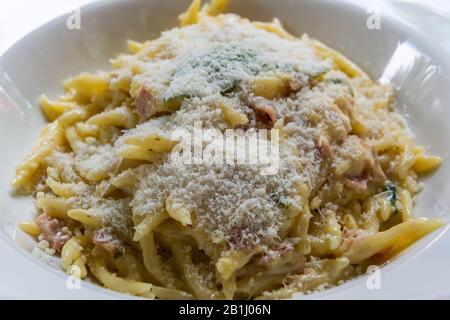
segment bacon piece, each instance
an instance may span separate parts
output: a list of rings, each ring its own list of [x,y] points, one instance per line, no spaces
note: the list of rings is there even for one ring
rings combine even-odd
[[[360,193],[367,191],[368,182],[369,180],[379,184],[385,182],[387,178],[382,168],[381,167],[376,149],[373,147],[363,146],[370,151],[365,154],[365,158],[363,164],[361,172],[346,173],[344,182],[346,186]]]
[[[155,114],[157,113],[156,106],[153,96],[145,87],[142,87],[139,92],[137,97],[135,101],[136,106],[138,115],[140,116],[141,120],[147,120]]]
[[[294,246],[293,245],[289,243],[284,243],[286,244],[281,244],[274,249],[267,252],[258,260],[258,264],[261,265],[265,265],[273,261],[278,258],[281,258],[286,257],[290,254],[292,254],[294,250]]]
[[[233,251],[238,250],[249,250],[253,248],[254,248],[255,244],[247,237],[248,233],[250,232],[249,227],[244,224],[240,223],[242,224],[236,225],[230,230],[228,239],[227,240],[226,245],[228,249],[229,250]]]
[[[326,159],[331,157],[332,153],[332,149],[328,139],[327,139],[323,137],[319,138],[315,145],[316,149],[318,150],[320,155],[322,159]]]
[[[359,193],[363,193],[367,190],[368,182],[370,175],[370,170],[366,167],[362,172],[362,173],[358,175],[348,176],[345,177],[344,184],[348,187],[354,190]]]
[[[102,229],[96,230],[93,235],[93,243],[97,245],[113,256],[115,256],[119,253],[122,252],[122,246],[121,246],[119,241],[115,239],[107,229],[103,228]]]
[[[291,80],[289,80],[288,85],[289,83],[289,88],[290,88],[292,92],[296,92],[300,91],[303,87],[303,84],[293,79]]]
[[[71,238],[71,236],[63,232],[61,223],[58,219],[52,218],[45,214],[41,214],[37,219],[37,223],[40,229],[42,237],[49,243],[50,248],[55,250],[60,251],[65,243]]]
[[[354,246],[368,235],[369,234],[365,231],[358,229],[354,230],[344,229],[342,236],[342,242],[340,246],[338,251],[344,252],[347,251]]]
[[[257,105],[253,107],[253,108],[255,112],[256,120],[270,127],[271,129],[275,124],[276,120],[276,116],[275,111],[272,107],[268,106],[259,106]]]
[[[308,85],[308,81],[302,78],[296,77],[292,77],[294,78],[289,79],[288,83],[289,87],[290,90],[295,93],[299,91],[303,88]]]

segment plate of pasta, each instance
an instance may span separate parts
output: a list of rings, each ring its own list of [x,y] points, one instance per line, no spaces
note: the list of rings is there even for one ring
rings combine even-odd
[[[369,29],[365,9],[346,2],[324,1],[231,1],[133,1],[119,2],[99,1],[81,8],[80,28],[68,28],[66,16],[55,19],[19,41],[0,58],[0,141],[3,148],[0,210],[0,253],[10,256],[0,266],[0,279],[9,285],[1,295],[16,297],[45,297],[80,298],[221,299],[396,298],[436,297],[446,294],[449,282],[444,273],[450,263],[447,224],[450,208],[447,161],[450,111],[449,66],[442,53],[419,32],[385,15],[381,30]],[[424,276],[429,280],[405,292],[403,285]],[[375,287],[366,279],[377,275]],[[26,279],[33,285],[16,285]]]

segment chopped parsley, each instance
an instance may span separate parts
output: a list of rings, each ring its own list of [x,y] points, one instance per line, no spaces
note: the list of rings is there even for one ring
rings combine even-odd
[[[242,81],[236,80],[235,80],[230,87],[224,88],[225,89],[221,90],[221,94],[225,96],[229,95],[234,92],[238,91],[239,86],[241,82]]]
[[[289,207],[290,206],[286,203],[281,201],[281,202],[278,203],[278,206],[283,209],[288,209]]]
[[[343,80],[341,79],[334,78],[332,79],[327,79],[327,82],[334,84],[342,84],[343,82]]]
[[[228,45],[220,44],[216,44],[209,49],[201,53],[180,61],[169,85],[164,97],[166,102],[179,97],[185,96],[194,97],[203,97],[213,95],[219,93],[223,95],[227,95],[238,90],[241,82],[263,73],[280,70],[288,68],[292,70],[292,66],[281,65],[276,61],[272,61],[252,47],[240,44],[233,43]]]
[[[398,209],[396,203],[398,199],[397,194],[397,189],[394,183],[390,181],[389,180],[386,184],[387,199],[394,208],[394,213],[395,215],[398,211]]]

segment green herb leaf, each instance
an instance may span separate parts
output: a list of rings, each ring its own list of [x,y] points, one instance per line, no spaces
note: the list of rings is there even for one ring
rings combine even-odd
[[[288,204],[283,202],[279,202],[278,205],[280,208],[284,209],[288,209],[289,207],[289,205]]]
[[[224,88],[221,90],[221,94],[224,96],[226,96],[232,93],[237,91],[240,84],[240,81],[238,80],[234,80],[229,86]]]
[[[335,84],[342,84],[343,82],[343,80],[341,79],[334,78],[336,79],[327,79],[327,82]]]
[[[398,199],[397,194],[397,189],[394,183],[390,181],[389,181],[386,183],[387,199],[394,208],[394,214],[397,214],[398,210],[396,203]]]

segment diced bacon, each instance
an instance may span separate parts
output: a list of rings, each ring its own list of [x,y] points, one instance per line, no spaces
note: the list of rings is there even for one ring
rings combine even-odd
[[[275,124],[276,120],[276,116],[275,111],[272,107],[268,106],[254,106],[254,108],[253,108],[255,112],[256,120],[270,127],[271,129]]]
[[[142,120],[147,120],[156,113],[156,108],[153,96],[149,91],[149,90],[144,87],[142,87],[139,92],[137,97],[135,101],[136,107],[137,112],[141,119]]]
[[[290,244],[282,244],[273,250],[269,250],[269,252],[265,254],[258,260],[258,264],[263,265],[265,265],[269,263],[277,258],[282,258],[287,256],[292,253],[293,253],[294,249],[293,245],[289,243]]]
[[[363,193],[367,190],[368,182],[370,177],[371,167],[371,163],[367,158],[364,162],[364,169],[359,174],[347,175],[345,177],[344,183],[347,187],[352,189],[359,193]]]
[[[328,140],[325,138],[319,138],[315,145],[322,159],[326,159],[332,156],[332,149],[330,144]]]
[[[345,178],[344,182],[347,187],[352,189],[359,193],[364,193],[367,189],[368,179],[368,175],[362,174],[358,176],[353,176],[345,177]]]
[[[295,93],[299,91],[304,87],[308,85],[308,81],[306,79],[297,77],[292,77],[294,78],[289,79],[288,83],[289,87],[290,90]]]
[[[229,250],[245,250],[249,249],[253,247],[253,243],[250,242],[246,237],[246,233],[248,233],[248,228],[243,225],[238,225],[240,226],[236,226],[230,231],[230,236],[227,240],[226,244]]]
[[[345,229],[344,230],[342,236],[342,242],[340,246],[340,250],[343,251],[347,251],[363,239],[368,235],[365,231],[358,229],[353,230]]]
[[[118,240],[117,240],[109,233],[107,229],[103,228],[103,229],[96,230],[93,235],[93,243],[97,245],[103,249],[107,252],[114,256],[118,253],[120,253],[122,248]]]
[[[381,167],[376,150],[372,147],[364,160],[363,164],[363,168],[360,173],[347,174],[344,181],[345,185],[359,193],[366,192],[369,180],[378,183],[384,183],[387,178]]]
[[[63,232],[61,223],[58,219],[52,218],[45,214],[41,214],[37,219],[37,223],[40,229],[43,239],[49,243],[50,248],[60,252],[63,246],[71,237],[71,236]]]
[[[290,87],[291,91],[296,92],[300,91],[302,89],[303,85],[303,84],[297,81],[293,80],[289,80],[288,85],[289,83],[289,89]]]

